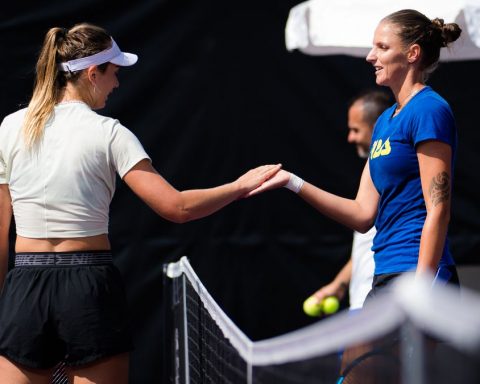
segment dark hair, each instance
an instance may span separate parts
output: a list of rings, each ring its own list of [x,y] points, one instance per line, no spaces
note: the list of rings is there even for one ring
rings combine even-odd
[[[23,126],[25,141],[28,147],[32,147],[42,134],[44,126],[52,112],[61,90],[69,80],[73,82],[78,80],[82,71],[70,72],[63,72],[58,69],[59,63],[92,55],[107,49],[111,46],[111,38],[104,29],[88,23],[81,23],[68,30],[64,28],[51,28],[46,34],[36,66],[36,76],[33,94],[28,106]],[[108,63],[98,66],[100,71],[105,71]]]
[[[376,121],[383,111],[387,109],[391,105],[393,101],[391,96],[384,91],[374,90],[366,90],[354,97],[350,103],[349,108],[355,104],[361,101],[363,108],[363,120],[368,124],[373,127]]]
[[[392,23],[399,27],[398,35],[406,47],[417,44],[422,48],[421,63],[420,69],[425,71],[427,75],[433,72],[437,65],[442,47],[447,47],[449,43],[453,42],[458,39],[462,31],[458,24],[454,23],[444,23],[443,19],[436,18],[431,20],[423,14],[415,10],[409,9],[405,9],[393,13],[385,17],[383,20]]]

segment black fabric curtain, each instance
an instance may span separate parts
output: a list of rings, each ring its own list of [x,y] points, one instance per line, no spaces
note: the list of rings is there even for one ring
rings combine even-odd
[[[110,96],[108,106],[99,113],[117,118],[137,135],[150,155],[157,170],[178,189],[209,187],[232,181],[249,168],[266,163],[279,162],[305,179],[332,192],[349,197],[354,197],[364,163],[346,141],[346,115],[348,101],[360,91],[375,86],[373,69],[365,60],[343,56],[313,57],[297,52],[287,52],[284,43],[284,28],[290,8],[299,2],[294,0],[228,2],[215,0],[107,1],[77,0],[2,4],[0,15],[1,61],[0,118],[29,103],[36,58],[48,27],[69,27],[78,22],[88,21],[105,27],[124,51],[138,53],[139,60],[136,66],[120,70],[120,88]],[[288,190],[277,190],[253,198],[238,201],[211,217],[181,225],[170,223],[157,216],[119,180],[111,211],[110,234],[116,261],[125,279],[130,306],[136,348],[132,356],[131,383],[155,383],[162,374],[162,362],[172,358],[162,348],[162,265],[186,255],[215,299],[248,336],[255,340],[267,338],[293,330],[312,322],[301,311],[304,298],[332,278],[349,257],[352,237],[351,231],[322,216]],[[450,102],[458,122],[459,141],[450,232],[453,253],[458,264],[477,263],[480,246],[480,208],[475,187],[480,159],[476,145],[480,140],[476,111],[480,86],[480,61],[441,63],[428,83]]]

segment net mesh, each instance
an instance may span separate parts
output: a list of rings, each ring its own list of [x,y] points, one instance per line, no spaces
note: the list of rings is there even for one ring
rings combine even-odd
[[[174,307],[177,308],[175,320],[175,342],[176,382],[203,383],[246,383],[248,366],[237,350],[224,335],[203,304],[201,298],[188,280],[183,277],[174,281]],[[184,368],[188,365],[188,371]]]
[[[187,318],[192,320],[187,322],[188,353],[190,376],[190,383],[224,383],[228,384],[245,383],[247,372],[247,368],[246,364],[237,351],[223,334],[219,327],[214,322],[190,283],[188,281],[186,285],[187,314]]]
[[[178,383],[318,384],[327,383],[401,383],[416,384],[427,383],[480,382],[480,298],[475,294],[446,287],[431,288],[429,279],[412,279],[408,277],[399,279],[392,292],[376,299],[358,314],[343,312],[296,331],[270,339],[253,342],[242,333],[215,302],[184,257],[179,262],[170,264],[165,269],[171,292],[170,312],[173,338],[172,345],[173,357],[168,381]]]

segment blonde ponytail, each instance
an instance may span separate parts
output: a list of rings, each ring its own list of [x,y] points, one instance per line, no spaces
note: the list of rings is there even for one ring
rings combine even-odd
[[[33,94],[27,109],[23,125],[23,133],[26,146],[31,149],[38,143],[42,136],[46,125],[53,112],[55,106],[60,100],[61,93],[68,82],[76,85],[83,71],[66,72],[60,71],[58,67],[59,63],[95,54],[110,47],[111,43],[111,38],[103,28],[87,23],[80,23],[68,30],[61,28],[52,28],[47,32],[36,66],[36,76]],[[100,70],[106,69],[107,64],[99,66]]]
[[[23,127],[24,140],[27,148],[31,148],[36,144],[43,134],[44,128],[53,111],[55,105],[58,99],[60,90],[57,83],[58,71],[56,58],[58,35],[65,35],[65,31],[61,28],[52,28],[47,32],[39,58],[36,65],[36,76],[33,94],[27,109]]]

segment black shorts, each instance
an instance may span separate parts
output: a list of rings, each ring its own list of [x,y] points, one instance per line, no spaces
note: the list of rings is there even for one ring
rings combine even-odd
[[[372,288],[365,299],[365,303],[369,302],[375,297],[386,292],[390,291],[392,286],[392,282],[397,278],[402,275],[408,273],[414,274],[415,270],[411,272],[390,273],[374,275],[372,284]],[[434,280],[437,284],[452,284],[458,286],[459,284],[459,279],[455,264],[454,265],[442,266],[438,268],[437,273]]]
[[[0,297],[0,354],[19,364],[32,368],[51,368],[61,361],[70,366],[76,366],[86,364],[101,358],[130,351],[132,347],[130,328],[128,323],[126,298],[122,279],[118,270],[111,262],[111,253],[103,251],[71,253],[39,253],[17,254],[15,266],[7,275],[3,291]]]

